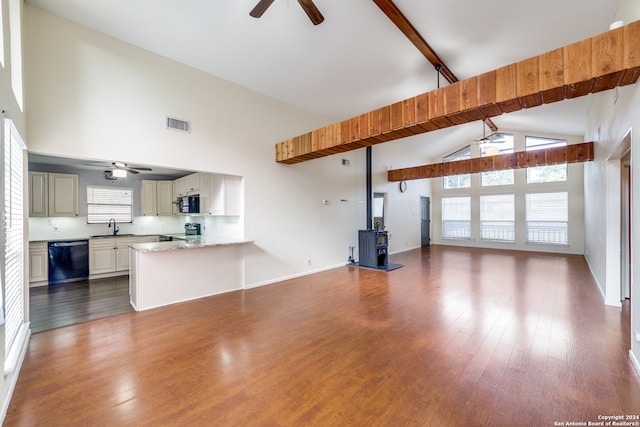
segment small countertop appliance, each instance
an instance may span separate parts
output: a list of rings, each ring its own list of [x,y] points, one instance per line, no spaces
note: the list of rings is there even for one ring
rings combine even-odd
[[[201,235],[201,224],[195,223],[185,223],[185,235],[189,236],[196,235]]]

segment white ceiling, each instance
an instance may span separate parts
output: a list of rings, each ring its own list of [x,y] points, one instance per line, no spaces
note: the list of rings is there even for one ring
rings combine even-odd
[[[25,0],[30,4],[116,38],[236,83],[334,121],[339,121],[436,88],[437,74],[432,66],[371,0],[314,0],[326,20],[314,27],[295,0],[276,0],[260,19],[250,18],[249,12],[259,0]],[[618,0],[484,0],[459,0],[437,1],[394,0],[397,6],[457,77],[461,80],[607,31],[615,16]],[[591,96],[500,116],[493,119],[500,129],[583,135]],[[482,135],[482,124],[469,124],[393,142],[431,157],[439,156]]]

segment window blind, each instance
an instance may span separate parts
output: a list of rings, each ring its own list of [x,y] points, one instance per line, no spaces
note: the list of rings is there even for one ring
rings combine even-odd
[[[466,197],[446,197],[442,199],[442,239],[471,239],[471,204],[470,197]]]
[[[564,245],[568,244],[568,192],[552,192],[548,193],[530,193],[526,194],[526,214],[527,242],[534,243],[557,244]]]
[[[7,361],[9,354],[15,352],[14,345],[21,348],[22,342],[16,338],[24,323],[24,225],[23,196],[24,188],[23,175],[25,146],[12,121],[5,118],[4,123],[4,175],[5,205],[4,209],[5,225],[4,244],[5,248],[4,271],[3,279],[5,291],[4,311],[5,315],[5,362]]]
[[[481,240],[494,241],[506,241],[511,242],[515,241],[515,215],[514,194],[507,194],[505,195],[488,195],[480,197],[480,222]]]
[[[117,188],[109,187],[87,186],[87,223],[108,223],[111,218],[118,222],[132,222],[133,218],[133,190],[129,188]]]

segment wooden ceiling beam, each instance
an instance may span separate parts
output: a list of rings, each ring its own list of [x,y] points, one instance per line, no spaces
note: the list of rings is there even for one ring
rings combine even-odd
[[[397,27],[414,45],[445,79],[450,83],[455,83],[459,80],[420,34],[392,0],[372,0],[381,10]],[[497,126],[487,117],[485,124],[494,132],[498,130]]]
[[[590,161],[594,160],[594,152],[593,141],[566,146],[496,155],[463,160],[425,165],[388,171],[388,181],[403,181],[483,172],[551,165],[567,163],[574,163]]]
[[[440,72],[449,83],[453,83],[459,80],[429,45],[406,17],[395,4],[390,0],[372,0],[381,10],[416,47],[430,63],[436,67],[440,66]]]
[[[640,20],[627,25],[561,48],[401,101],[278,143],[275,147],[276,162],[289,164],[296,163],[377,144],[460,124],[467,123],[547,103],[551,103],[636,83],[640,75]]]

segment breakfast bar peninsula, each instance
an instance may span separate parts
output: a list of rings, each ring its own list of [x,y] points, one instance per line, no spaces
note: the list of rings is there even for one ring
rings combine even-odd
[[[206,236],[194,236],[178,240],[149,243],[130,244],[130,301],[135,310],[139,311],[241,289],[244,281],[244,247],[253,241],[217,238]]]

